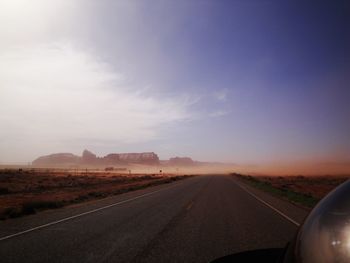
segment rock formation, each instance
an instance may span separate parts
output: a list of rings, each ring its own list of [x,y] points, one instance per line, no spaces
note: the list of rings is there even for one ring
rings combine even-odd
[[[43,166],[41,167],[50,166],[61,166],[84,165],[95,165],[99,166],[110,165],[119,165],[136,164],[155,165],[159,165],[159,160],[158,156],[154,152],[136,153],[112,153],[107,155],[103,157],[98,157],[94,154],[88,150],[84,150],[81,157],[74,155],[70,153],[58,153],[40,157],[33,161],[33,166]]]
[[[153,152],[147,152],[145,153],[123,153],[119,154],[119,157],[121,161],[128,163],[150,164],[159,164],[159,159],[157,155]]]
[[[78,156],[74,155],[70,153],[55,153],[57,154],[45,155],[47,156],[42,156],[33,161],[32,164],[35,166],[69,166],[77,164],[82,159]]]
[[[84,150],[82,156],[82,161],[83,163],[92,164],[97,162],[97,158],[96,155],[91,152],[87,150]]]

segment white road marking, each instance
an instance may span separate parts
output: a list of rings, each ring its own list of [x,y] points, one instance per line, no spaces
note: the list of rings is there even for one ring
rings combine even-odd
[[[297,226],[300,226],[300,223],[299,223],[288,216],[281,211],[277,209],[271,205],[254,194],[245,187],[244,187],[238,183],[235,184],[239,186],[239,187],[245,191],[257,200],[259,201],[277,213],[281,216],[286,219],[292,223]]]
[[[103,210],[119,205],[139,199],[156,193],[173,187],[178,185],[180,184],[175,184],[164,188],[147,193],[125,200],[115,203],[98,208],[72,216],[68,217],[55,221],[35,227],[3,237],[0,237],[0,241],[6,240],[14,237],[18,236],[41,229],[54,225],[71,220],[77,218],[90,214]]]

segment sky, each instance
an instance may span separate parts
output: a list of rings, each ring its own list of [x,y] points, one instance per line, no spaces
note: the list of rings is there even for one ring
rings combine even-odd
[[[154,151],[163,159],[175,156],[189,156],[196,160],[229,162],[242,165],[265,166],[299,163],[314,165],[334,164],[350,170],[350,7],[349,1],[277,1],[269,0],[173,1],[51,0],[0,0],[0,163],[29,162],[41,155],[58,152],[69,152],[80,154],[86,148],[101,156],[111,152],[133,152]]]

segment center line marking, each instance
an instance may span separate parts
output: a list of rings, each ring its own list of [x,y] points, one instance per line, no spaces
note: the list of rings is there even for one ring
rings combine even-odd
[[[191,209],[193,205],[193,201],[191,201],[186,208],[186,210],[190,210]]]

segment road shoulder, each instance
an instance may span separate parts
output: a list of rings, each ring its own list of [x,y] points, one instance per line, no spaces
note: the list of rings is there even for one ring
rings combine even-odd
[[[241,180],[240,180],[234,176],[230,175],[229,175],[231,180],[242,188],[251,193],[268,204],[274,208],[287,216],[298,223],[298,224],[302,224],[302,223],[307,215],[309,214],[310,210],[301,207],[287,201],[279,198],[261,190],[253,187]]]

